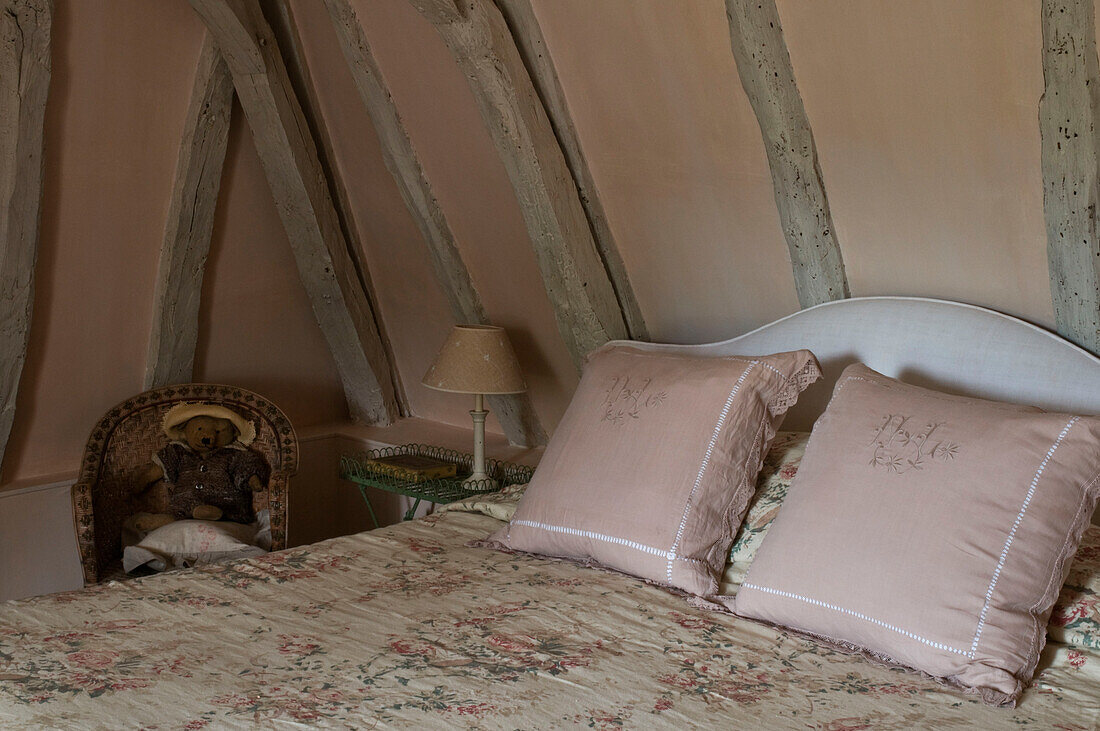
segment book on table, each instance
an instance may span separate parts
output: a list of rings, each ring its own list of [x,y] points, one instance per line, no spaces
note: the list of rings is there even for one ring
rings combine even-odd
[[[372,459],[366,461],[371,470],[397,479],[412,482],[422,482],[427,480],[454,477],[457,473],[457,466],[452,462],[421,455],[400,454]]]

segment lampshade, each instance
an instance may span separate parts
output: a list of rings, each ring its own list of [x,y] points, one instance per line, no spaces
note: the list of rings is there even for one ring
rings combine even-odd
[[[491,394],[503,394],[524,392],[527,388],[512,346],[503,328],[492,326],[470,325],[458,325],[454,327],[422,381],[427,386],[437,390],[460,393]]]

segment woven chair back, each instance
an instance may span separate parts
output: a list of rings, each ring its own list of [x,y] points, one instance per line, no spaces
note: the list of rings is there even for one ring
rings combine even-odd
[[[138,511],[161,512],[165,509],[163,491],[149,490],[142,494],[136,492],[139,475],[149,463],[154,454],[169,442],[162,430],[162,421],[167,411],[181,402],[206,402],[219,404],[236,411],[256,425],[256,437],[251,447],[263,453],[272,469],[267,490],[254,493],[253,502],[256,510],[269,509],[271,517],[272,551],[286,548],[287,500],[288,480],[297,471],[298,445],[294,429],[284,413],[269,400],[245,389],[215,384],[184,384],[157,388],[138,395],[114,407],[96,424],[86,445],[79,478],[72,491],[78,546],[86,585],[101,582],[121,559],[121,523],[130,515]]]

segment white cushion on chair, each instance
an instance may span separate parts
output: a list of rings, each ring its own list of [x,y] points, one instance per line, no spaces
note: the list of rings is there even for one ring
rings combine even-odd
[[[123,568],[130,573],[142,565],[157,571],[228,561],[267,553],[271,545],[269,512],[265,510],[259,512],[257,522],[251,525],[222,521],[185,520],[172,522],[151,532],[135,545],[125,547],[123,553]]]

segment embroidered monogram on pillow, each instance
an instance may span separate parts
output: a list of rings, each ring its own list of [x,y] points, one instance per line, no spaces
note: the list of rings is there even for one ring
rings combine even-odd
[[[694,357],[613,344],[593,353],[576,392],[509,525],[490,537],[488,546],[594,562],[694,594],[712,595],[752,493],[762,459],[785,413],[804,388],[821,377],[817,362],[808,350],[757,357]]]
[[[816,424],[796,477],[731,606],[737,613],[837,641],[888,662],[907,666],[979,694],[990,704],[1011,704],[1030,679],[1045,641],[1046,623],[1100,492],[1100,419],[1045,412],[1033,408],[944,394],[898,382],[858,364],[846,369],[837,383],[829,407]]]

